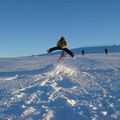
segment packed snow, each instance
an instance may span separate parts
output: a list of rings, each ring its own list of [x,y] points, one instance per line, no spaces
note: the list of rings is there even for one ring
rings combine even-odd
[[[12,58],[1,58],[0,61],[0,120],[119,120],[120,118],[120,53],[109,53],[107,56],[104,53],[86,54],[83,56],[78,54],[73,58],[67,55],[64,62],[58,62],[59,54],[35,56],[24,57]]]

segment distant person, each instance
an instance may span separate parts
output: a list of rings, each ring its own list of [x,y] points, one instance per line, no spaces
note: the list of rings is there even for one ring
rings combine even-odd
[[[69,54],[71,57],[74,57],[74,53],[67,48],[67,42],[63,36],[62,36],[58,42],[57,41],[57,46],[53,47],[48,50],[48,53],[52,53],[50,52],[57,50],[62,50]]]
[[[86,52],[82,49],[81,53],[82,51],[82,55],[86,54],[84,53]]]
[[[108,50],[109,49],[105,48],[105,54],[108,55]]]

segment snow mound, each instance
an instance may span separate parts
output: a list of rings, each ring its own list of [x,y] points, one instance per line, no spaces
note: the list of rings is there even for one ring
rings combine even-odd
[[[52,78],[52,76],[63,75],[72,76],[77,74],[76,70],[74,68],[70,68],[70,66],[63,65],[61,64],[56,65],[50,64],[52,65],[47,66],[46,70],[49,72],[47,72],[43,75],[51,76]]]

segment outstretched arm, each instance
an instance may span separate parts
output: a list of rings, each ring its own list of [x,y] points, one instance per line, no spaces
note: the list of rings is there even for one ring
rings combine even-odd
[[[52,47],[54,48],[50,48],[48,51],[48,53],[49,53],[56,50],[61,50],[61,48],[57,47]]]
[[[71,57],[74,57],[74,53],[67,48],[64,48],[63,50],[68,53]]]

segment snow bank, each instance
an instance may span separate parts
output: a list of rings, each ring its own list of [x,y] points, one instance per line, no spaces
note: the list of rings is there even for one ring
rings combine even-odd
[[[72,69],[70,66],[63,65],[61,64],[55,65],[51,64],[53,65],[49,65],[47,69],[49,70],[47,71],[49,72],[45,73],[45,75],[50,76],[65,75],[71,76],[76,75],[77,71],[76,73],[76,69],[75,71],[73,67]]]

